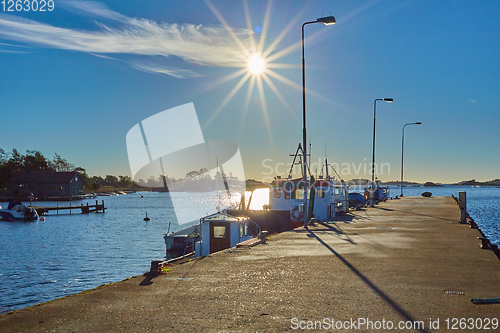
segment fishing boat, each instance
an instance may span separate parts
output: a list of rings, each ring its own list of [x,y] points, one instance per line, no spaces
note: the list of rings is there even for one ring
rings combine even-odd
[[[18,201],[14,201],[9,203],[7,209],[5,209],[0,206],[0,217],[2,221],[7,221],[11,222],[16,221],[36,221],[39,217],[35,209],[30,207],[28,207],[24,204]]]
[[[370,194],[373,190],[373,197],[374,203],[379,203],[377,202],[385,201],[389,199],[390,188],[388,186],[382,187],[381,184],[380,180],[375,180],[375,183],[365,188],[364,195],[366,201],[369,201],[371,197]]]
[[[221,174],[219,171],[219,164],[217,158],[217,187],[216,191],[218,198],[218,204],[216,208],[216,213],[210,214],[200,219],[198,224],[192,225],[176,232],[163,234],[166,246],[166,260],[170,260],[194,254],[195,257],[201,257],[235,246],[240,243],[260,235],[261,231],[259,226],[252,221],[247,217],[229,215],[226,210],[221,210],[222,203],[219,193],[218,179],[220,173],[223,179],[226,190],[229,195],[229,188],[221,166]]]
[[[200,219],[198,224],[183,229],[176,232],[164,234],[164,238],[166,246],[166,261],[193,254],[196,257],[201,257],[226,249],[233,247],[245,241],[259,236],[261,232],[260,227],[247,217],[232,216],[222,211],[204,217]]]
[[[326,176],[321,175],[315,179],[312,175],[307,185],[308,190],[308,209],[309,213],[308,220],[314,218],[318,221],[326,221],[335,217],[335,216],[344,214],[349,210],[348,193],[348,187],[342,180],[338,180],[333,176],[329,176],[328,169],[329,165],[326,156],[324,167],[326,171]],[[292,179],[292,172],[295,165],[303,166],[302,161],[302,149],[300,143],[297,150],[294,156],[288,177],[284,179],[278,176],[272,181],[269,201],[271,210],[278,210],[289,211],[292,224],[294,228],[302,225],[304,220],[304,182],[302,178]]]

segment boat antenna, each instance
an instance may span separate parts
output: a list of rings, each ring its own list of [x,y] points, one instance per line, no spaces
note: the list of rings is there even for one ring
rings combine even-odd
[[[231,197],[231,195],[225,172],[224,172],[222,164],[220,166],[222,178],[223,178],[223,182],[229,198]]]
[[[327,155],[326,146],[326,142],[324,143],[325,157],[325,165],[326,173],[326,177],[327,181],[329,179],[328,166]]]
[[[311,164],[312,148],[312,133],[310,133],[309,146],[309,159],[307,164],[308,168]],[[312,175],[312,174],[310,171],[309,173]],[[306,157],[307,159],[307,156]]]
[[[290,168],[288,176],[288,179],[292,179],[293,169],[293,167],[297,164],[299,164],[301,167],[303,173],[303,166],[302,159],[304,154],[302,148],[301,143],[299,143],[296,151],[295,154],[291,154],[288,156],[292,156],[294,157],[291,165]],[[296,164],[296,160],[298,156],[299,158],[299,160]]]
[[[343,180],[341,176],[340,176],[332,165],[329,165],[332,169],[342,182],[343,182]]]

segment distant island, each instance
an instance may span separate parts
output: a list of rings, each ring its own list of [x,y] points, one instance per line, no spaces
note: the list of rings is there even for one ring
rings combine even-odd
[[[407,181],[404,181],[403,184],[404,187],[420,186],[425,187],[440,187],[448,185],[451,186],[500,186],[500,179],[496,179],[488,181],[482,182],[477,181],[474,179],[468,180],[450,184],[446,184],[431,182],[420,183]],[[350,185],[363,185],[368,186],[371,182],[371,180],[365,179],[353,179],[346,182]],[[401,183],[398,179],[394,181],[385,181],[381,182],[381,185],[388,186],[400,186]]]
[[[464,181],[457,183],[451,185],[462,186],[500,186],[500,179],[496,179],[484,182],[479,182],[474,179],[470,180]]]

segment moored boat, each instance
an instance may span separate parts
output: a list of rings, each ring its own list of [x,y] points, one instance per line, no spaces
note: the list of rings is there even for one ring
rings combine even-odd
[[[359,208],[363,207],[366,203],[365,197],[361,194],[356,192],[352,192],[348,194],[349,200],[349,205],[350,207],[359,209]]]
[[[0,207],[0,217],[2,221],[7,221],[11,222],[16,221],[36,221],[39,217],[35,209],[30,207],[28,207],[24,204],[18,201],[13,201],[8,204],[7,209]]]
[[[381,184],[380,180],[375,180],[375,184],[373,184],[365,188],[364,194],[366,202],[370,201],[371,197],[373,197],[373,203],[377,203],[383,201],[389,200],[389,196],[390,190],[388,186],[381,186]]]
[[[233,247],[240,243],[260,235],[260,228],[247,217],[241,217],[229,215],[224,212],[218,212],[199,219],[199,223],[175,232],[164,234],[164,238],[166,246],[166,261],[194,253],[195,257],[200,257],[229,248]]]
[[[308,191],[308,207],[309,215],[308,219],[313,218],[318,221],[326,221],[347,212],[349,208],[348,195],[348,186],[343,182],[328,174],[328,167],[329,165],[325,157],[326,177],[320,176],[316,180],[311,176],[307,185]],[[278,175],[271,184],[270,199],[270,210],[278,210],[289,211],[293,228],[298,227],[304,224],[304,182],[302,178],[296,179],[292,179],[292,172],[294,164],[302,166],[302,149],[300,143],[295,156],[287,179],[283,179]],[[296,163],[297,157],[300,160]]]

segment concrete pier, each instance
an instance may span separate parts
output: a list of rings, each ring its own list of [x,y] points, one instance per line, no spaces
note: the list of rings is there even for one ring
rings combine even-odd
[[[329,331],[384,331],[405,332],[480,331],[477,326],[489,324],[489,332],[500,331],[500,326],[493,330],[494,319],[500,320],[500,304],[474,305],[469,298],[500,298],[500,261],[491,250],[480,249],[479,231],[460,221],[460,210],[451,197],[406,197],[345,215],[341,220],[293,230],[269,237],[267,243],[250,248],[231,249],[175,266],[167,274],[156,277],[140,276],[114,284],[22,310],[0,317],[0,332],[279,332],[315,326],[317,331],[326,331],[329,325],[341,325]]]

